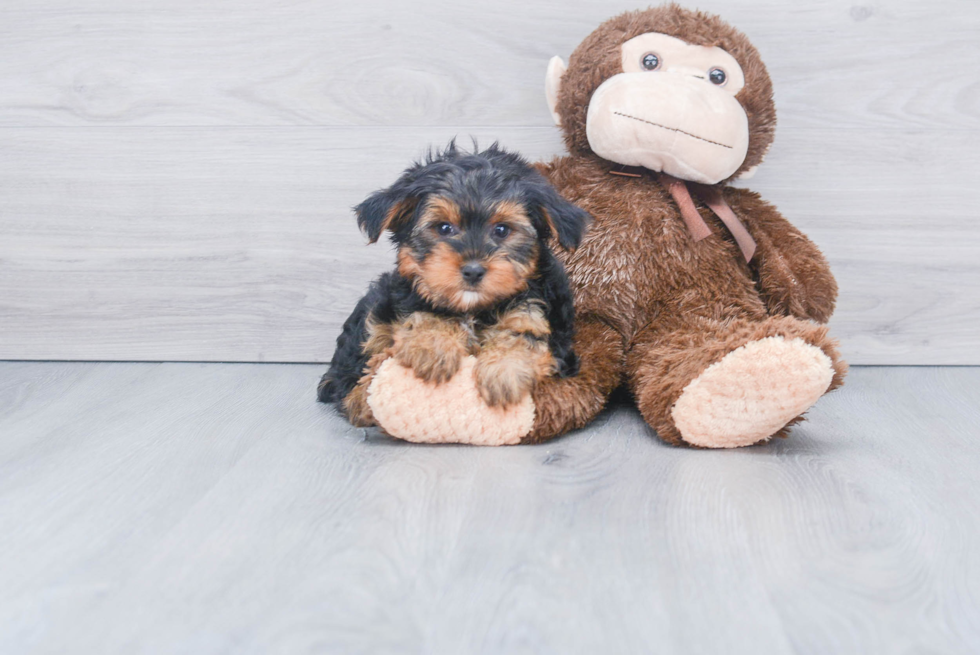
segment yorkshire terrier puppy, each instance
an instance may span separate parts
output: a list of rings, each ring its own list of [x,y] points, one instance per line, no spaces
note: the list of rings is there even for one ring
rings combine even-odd
[[[397,249],[397,268],[374,281],[343,326],[332,361],[318,388],[318,400],[335,404],[355,426],[375,425],[367,400],[367,389],[378,366],[390,356],[423,380],[438,383],[451,379],[467,354],[477,357],[474,373],[479,394],[489,406],[506,406],[516,403],[542,379],[552,374],[575,375],[579,364],[572,347],[574,313],[573,300],[563,266],[548,247],[553,238],[567,250],[578,246],[590,217],[585,211],[564,200],[527,161],[494,145],[482,152],[466,153],[453,143],[408,169],[390,188],[376,192],[355,208],[358,224],[374,244],[387,229]]]

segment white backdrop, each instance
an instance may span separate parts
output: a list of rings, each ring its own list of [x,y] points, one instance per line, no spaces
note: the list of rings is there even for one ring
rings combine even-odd
[[[397,2],[393,0],[294,2],[155,0],[6,0],[0,7],[0,359],[43,359],[257,361],[323,361],[329,359],[339,326],[370,279],[394,261],[387,245],[366,246],[348,209],[373,189],[386,185],[417,155],[455,135],[494,139],[535,159],[560,154],[563,148],[544,101],[543,76],[550,56],[565,57],[601,20],[642,3],[598,1]],[[775,85],[780,128],[768,160],[748,186],[761,192],[825,249],[843,290],[832,326],[852,364],[980,364],[980,5],[970,0],[790,3],[758,0],[712,0],[696,5],[721,15],[750,35],[767,62]]]

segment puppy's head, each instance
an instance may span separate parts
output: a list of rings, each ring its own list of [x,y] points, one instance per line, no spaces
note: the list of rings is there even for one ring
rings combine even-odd
[[[387,229],[398,248],[398,270],[401,275],[411,280],[419,293],[436,306],[461,313],[485,309],[524,290],[536,270],[539,252],[552,238],[569,250],[579,244],[589,218],[585,211],[562,199],[550,184],[522,158],[493,146],[481,152],[470,153],[459,150],[452,141],[444,151],[431,155],[405,172],[392,187],[375,193],[355,208],[360,227],[374,243]]]

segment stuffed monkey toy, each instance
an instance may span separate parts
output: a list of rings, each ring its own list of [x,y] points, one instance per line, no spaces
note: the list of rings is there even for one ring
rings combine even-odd
[[[838,288],[825,259],[814,244],[754,192],[728,186],[729,181],[752,174],[774,140],[775,114],[770,78],[758,53],[745,36],[717,17],[668,5],[619,15],[596,28],[570,56],[567,69],[558,56],[551,60],[546,77],[546,96],[556,123],[561,128],[569,154],[537,166],[562,195],[592,214],[594,222],[577,250],[556,253],[565,265],[576,301],[576,350],[582,363],[576,377],[544,379],[532,392],[533,425],[521,434],[498,435],[493,444],[542,442],[591,422],[616,387],[626,384],[645,420],[667,443],[707,448],[743,447],[784,435],[823,394],[841,385],[847,368],[825,326],[834,308]],[[373,381],[375,415],[425,430],[432,389],[395,377]],[[486,443],[479,435],[456,432],[443,441]],[[442,402],[474,397],[458,393]]]

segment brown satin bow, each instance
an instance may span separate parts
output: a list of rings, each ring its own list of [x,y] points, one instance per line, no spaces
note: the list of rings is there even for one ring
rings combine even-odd
[[[716,187],[692,183],[696,194],[724,223],[734,238],[747,262],[751,261],[756,251],[756,243],[737,216],[726,202],[720,189]],[[696,243],[711,235],[711,230],[699,213],[688,188],[689,183],[661,172],[658,179],[670,193],[680,210],[682,217]],[[641,177],[641,174],[614,170],[609,173],[631,177]]]
[[[756,242],[727,203],[720,188],[692,183],[696,194],[722,221],[735,239],[747,263],[752,259],[756,250]],[[668,175],[661,173],[660,178],[678,205],[684,220],[696,241],[700,241],[711,234],[711,230],[700,215],[692,199],[686,182]]]

